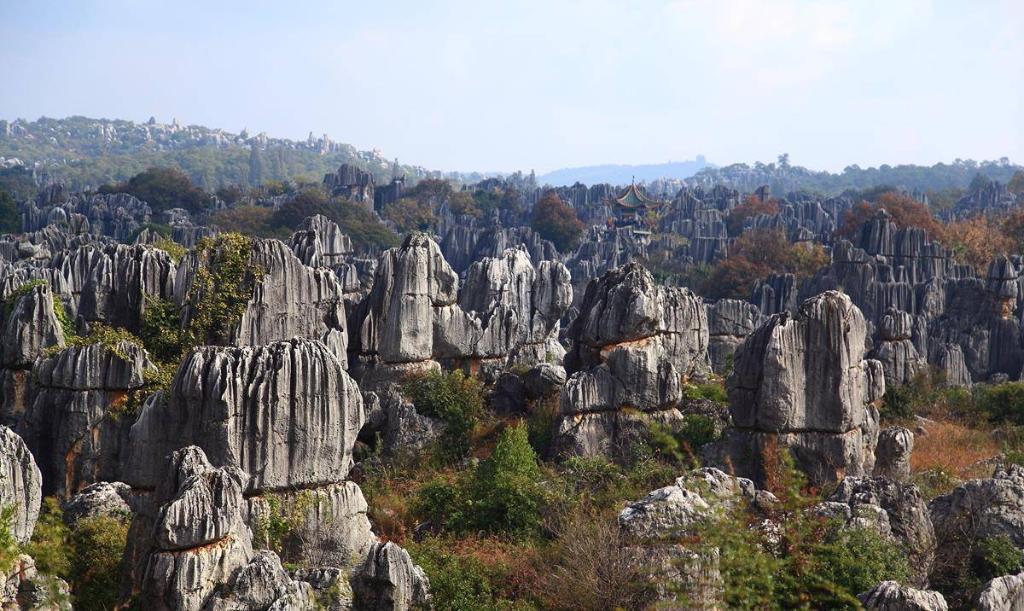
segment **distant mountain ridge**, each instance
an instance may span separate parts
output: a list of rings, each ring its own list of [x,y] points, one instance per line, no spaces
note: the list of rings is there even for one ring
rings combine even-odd
[[[687,179],[710,166],[703,155],[699,155],[693,160],[655,164],[610,164],[560,169],[538,176],[538,183],[554,186],[570,185],[579,182],[589,185],[604,183],[619,185],[628,184],[632,181],[641,182],[649,182],[661,179]]]

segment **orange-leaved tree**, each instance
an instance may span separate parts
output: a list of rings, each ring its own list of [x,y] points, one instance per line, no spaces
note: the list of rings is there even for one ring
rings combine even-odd
[[[906,194],[894,191],[889,191],[879,195],[874,202],[863,201],[855,205],[844,215],[842,224],[836,232],[838,236],[845,238],[851,238],[855,237],[864,223],[875,215],[879,209],[885,209],[890,215],[897,228],[918,227],[928,232],[930,238],[942,240],[944,228],[934,217],[927,206]]]

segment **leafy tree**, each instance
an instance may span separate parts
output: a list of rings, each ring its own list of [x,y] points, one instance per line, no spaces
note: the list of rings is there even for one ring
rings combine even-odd
[[[193,213],[203,211],[211,202],[210,196],[192,183],[188,175],[179,169],[172,167],[152,167],[132,177],[126,182],[103,190],[128,193],[146,202],[158,213],[173,208],[183,208]]]
[[[479,219],[482,215],[482,211],[473,195],[467,191],[461,191],[453,193],[449,199],[449,208],[454,214],[471,216]]]
[[[542,237],[552,241],[560,252],[567,252],[575,248],[582,236],[585,229],[584,224],[578,218],[574,209],[569,206],[553,191],[549,191],[534,206],[531,218],[531,227]]]
[[[263,237],[275,237],[281,239],[287,239],[290,235],[291,229],[287,227],[275,226],[273,222],[274,210],[268,207],[256,206],[240,206],[232,208],[220,210],[211,215],[210,222],[224,231],[240,233],[244,235]]]
[[[731,236],[737,236],[741,234],[746,220],[760,214],[764,214],[771,215],[779,212],[778,202],[774,199],[770,198],[763,201],[755,195],[750,195],[745,198],[744,202],[732,210],[730,212],[726,219],[727,232]]]
[[[783,231],[776,229],[758,229],[745,232],[731,245],[729,256],[714,266],[698,290],[701,295],[710,298],[749,298],[756,280],[764,278],[774,272],[795,274],[799,277],[809,277],[828,262],[828,257],[821,244],[795,244],[788,242]]]
[[[1017,170],[1013,175],[1007,184],[1007,190],[1018,196],[1024,193],[1024,171]]]
[[[229,205],[233,205],[245,196],[246,192],[243,188],[237,185],[229,185],[218,189],[215,194],[222,200]]]
[[[356,245],[366,249],[378,249],[391,247],[398,243],[398,237],[379,221],[375,213],[363,206],[342,198],[329,198],[319,187],[302,189],[290,200],[283,205],[273,214],[270,224],[276,231],[283,227],[293,231],[308,217],[317,214],[322,214],[336,223],[353,241]]]
[[[475,473],[471,485],[469,498],[473,499],[473,515],[476,526],[481,529],[521,536],[530,536],[538,532],[541,524],[541,509],[545,496],[540,484],[542,473],[535,454],[529,442],[526,426],[521,423],[505,429],[500,436],[492,455],[480,464]]]
[[[453,188],[450,182],[443,179],[428,178],[420,181],[410,189],[404,191],[405,196],[417,199],[422,201],[439,203],[449,199],[453,193]]]
[[[411,198],[402,198],[386,207],[383,214],[384,218],[393,222],[402,233],[418,230],[422,231],[427,230],[436,222],[437,218],[431,206],[428,202]]]
[[[1013,239],[1002,232],[1003,226],[997,219],[983,215],[947,224],[944,233],[943,244],[952,250],[954,257],[960,261],[974,266],[976,270],[985,271],[988,265],[997,255],[1011,252],[1015,247]]]
[[[477,379],[465,376],[460,370],[449,373],[432,372],[409,383],[406,388],[418,412],[424,415],[441,419],[446,424],[440,445],[440,454],[447,459],[458,459],[468,455],[470,448],[470,436],[483,410],[482,385]]]
[[[863,201],[856,205],[843,216],[843,221],[836,233],[841,237],[848,238],[855,237],[864,223],[875,215],[879,209],[885,209],[891,216],[892,220],[898,228],[917,227],[926,230],[931,238],[943,239],[944,233],[942,225],[933,217],[929,208],[908,195],[893,191],[888,191],[879,195],[875,201]]]
[[[21,218],[17,208],[17,204],[13,196],[5,190],[0,189],[0,233],[16,233],[21,231]]]

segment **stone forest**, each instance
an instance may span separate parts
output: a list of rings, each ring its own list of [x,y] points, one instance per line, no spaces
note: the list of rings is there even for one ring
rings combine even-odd
[[[1004,164],[975,166],[969,186],[943,191],[879,185],[827,194],[799,187],[800,173],[786,164],[707,170],[692,180],[541,187],[533,174],[471,181],[418,175],[394,164],[352,159],[319,179],[264,179],[204,188],[185,172],[163,166],[77,190],[59,176],[9,158],[2,173],[6,233],[0,237],[0,545],[4,609],[274,610],[863,608],[884,610],[1021,609],[1024,601],[1024,171]],[[257,172],[269,145],[254,138],[239,145]],[[2,131],[11,142],[40,126],[15,122]],[[97,133],[113,139],[126,129],[109,124]],[[760,172],[766,184],[749,190],[742,184]]]

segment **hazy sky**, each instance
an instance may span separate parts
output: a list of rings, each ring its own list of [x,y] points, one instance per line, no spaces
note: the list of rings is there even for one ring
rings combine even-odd
[[[434,169],[479,170],[549,169],[601,163],[645,163],[687,159],[703,153],[714,163],[770,161],[780,152],[790,153],[792,163],[836,170],[849,164],[870,165],[1008,157],[1024,163],[1024,0],[803,2],[784,0],[605,2],[429,2],[348,2],[100,1],[0,0],[0,118],[80,115],[145,120],[150,117],[301,139],[311,131]]]

